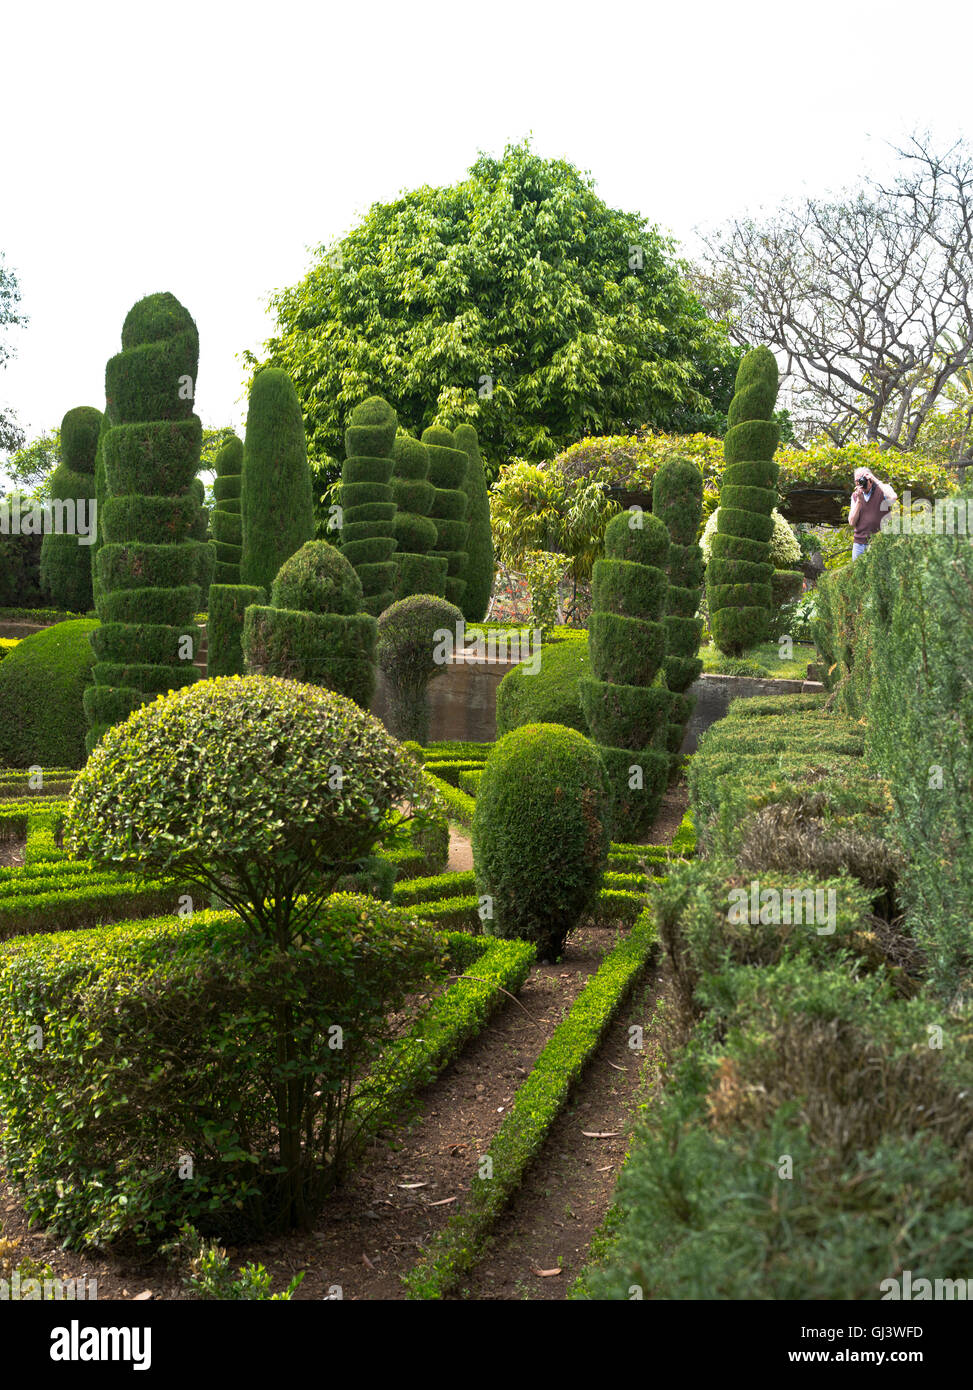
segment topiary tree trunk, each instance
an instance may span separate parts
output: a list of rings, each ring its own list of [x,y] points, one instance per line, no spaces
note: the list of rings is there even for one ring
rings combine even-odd
[[[192,619],[200,604],[199,576],[208,546],[192,536],[199,533],[198,491],[192,487],[199,465],[202,433],[193,405],[198,358],[198,333],[192,317],[173,295],[162,292],[139,301],[128,314],[122,332],[122,351],[106,364],[106,390],[112,427],[102,438],[107,495],[100,523],[106,537],[98,555],[100,626],[90,636],[95,655],[94,684],[85,693],[89,753],[106,729],[159,693],[185,686],[200,678],[194,660],[200,634]]]
[[[437,526],[431,515],[437,489],[428,481],[429,457],[427,446],[407,434],[396,434],[393,446],[392,492],[397,509],[393,522],[393,531],[397,544],[394,558],[397,568],[396,599],[400,600],[413,594],[424,594],[442,597],[445,592],[447,559],[432,552],[437,542]]]
[[[703,623],[696,615],[700,606],[704,568],[702,552],[697,540],[702,513],[703,477],[700,468],[688,458],[672,457],[660,465],[652,484],[652,514],[664,523],[669,534],[668,581],[665,610],[666,656],[663,669],[666,684],[672,695],[668,718],[667,746],[670,757],[670,781],[678,776],[680,768],[680,751],[696,699],[688,693],[702,670],[702,662],[698,655]]]
[[[345,436],[346,458],[342,471],[340,502],[342,510],[341,551],[355,569],[362,586],[364,612],[376,617],[394,601],[398,570],[392,557],[396,549],[395,526],[397,511],[392,489],[393,451],[397,427],[397,415],[384,399],[374,395],[353,410]]]
[[[52,504],[56,507],[60,503],[72,507],[82,500],[91,523],[90,506],[93,498],[95,530],[97,536],[98,513],[94,474],[95,461],[102,422],[102,412],[92,407],[78,407],[66,413],[61,424],[61,462],[51,479]],[[93,605],[91,544],[80,545],[78,534],[49,532],[43,538],[40,560],[40,577],[55,606],[79,613],[87,613]]]
[[[264,368],[255,375],[250,392],[243,461],[240,516],[224,511],[214,511],[213,534],[218,546],[241,545],[240,582],[269,590],[281,565],[314,536],[313,494],[301,411],[290,377],[278,368]]]
[[[614,836],[630,841],[644,836],[655,819],[668,778],[668,717],[672,697],[661,675],[666,655],[665,609],[668,586],[666,571],[670,541],[666,527],[660,519],[636,509],[613,517],[605,531],[605,558],[596,562],[593,574],[593,608],[589,628],[589,654],[593,675],[579,681],[581,701],[593,740],[598,744],[608,772],[613,800]]]
[[[461,605],[465,619],[469,624],[484,621],[492,592],[495,561],[487,484],[476,430],[472,425],[461,424],[453,432],[456,445],[467,453],[469,464],[464,485],[469,502],[469,532],[467,542],[467,562],[462,576],[466,583]]]
[[[773,602],[771,579],[770,541],[775,527],[771,514],[776,504],[778,468],[773,461],[780,434],[772,418],[778,390],[778,370],[774,356],[767,347],[758,347],[745,354],[737,373],[735,393],[728,412],[729,427],[724,442],[725,467],[723,476],[718,521],[706,577],[710,624],[714,642],[725,655],[737,655],[763,641],[769,632]]]
[[[461,608],[466,585],[463,574],[467,561],[466,552],[469,530],[467,515],[470,501],[464,488],[470,458],[465,450],[457,447],[452,432],[443,426],[433,424],[423,432],[422,441],[427,447],[429,455],[429,478],[436,489],[432,513],[437,529],[437,540],[435,552],[447,559],[446,599]]]

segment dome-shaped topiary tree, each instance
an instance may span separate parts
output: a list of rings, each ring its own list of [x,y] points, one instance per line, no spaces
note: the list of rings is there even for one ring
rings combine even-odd
[[[780,433],[772,418],[778,390],[778,369],[773,353],[763,345],[744,355],[737,373],[735,393],[728,411],[729,428],[724,440],[725,467],[722,480],[719,515],[706,576],[707,597],[713,641],[725,655],[738,655],[768,637],[773,598],[770,577],[772,571],[769,543],[775,529],[771,514],[776,504],[778,467],[773,461]]]
[[[213,512],[213,534],[218,546],[241,544],[240,583],[269,589],[281,565],[315,534],[312,486],[302,416],[295,390],[287,373],[274,367],[259,370],[251,385],[244,449],[239,518],[226,511]]]
[[[495,561],[487,483],[476,429],[470,424],[460,424],[453,432],[456,445],[467,453],[469,464],[464,484],[469,502],[468,514],[469,530],[466,547],[467,559],[463,575],[466,585],[461,604],[466,622],[481,622],[486,616],[492,591],[495,566]]]
[[[422,433],[422,442],[427,446],[429,458],[429,478],[436,490],[431,513],[437,528],[437,541],[434,553],[446,557],[448,564],[444,597],[461,607],[466,584],[463,574],[467,562],[466,551],[469,529],[468,519],[469,499],[464,487],[469,467],[469,457],[465,450],[457,447],[452,431],[440,425],[432,425]]]
[[[605,557],[594,565],[588,647],[593,677],[580,681],[581,700],[591,733],[604,760],[612,793],[616,831],[619,838],[636,839],[646,832],[656,816],[668,776],[668,717],[672,697],[661,675],[666,654],[665,614],[669,537],[665,524],[657,518],[636,508],[613,516],[605,531]]]
[[[397,512],[392,490],[393,450],[397,427],[396,414],[382,397],[373,396],[361,403],[352,413],[345,435],[346,459],[342,469],[342,484],[339,495],[342,512],[341,539],[342,552],[357,572],[363,591],[362,611],[377,617],[394,600],[397,572],[393,555],[396,549],[395,525]]]
[[[525,724],[548,723],[574,728],[587,736],[590,730],[580,700],[580,681],[591,674],[587,637],[580,637],[542,646],[539,670],[533,671],[522,662],[514,666],[499,683],[495,703],[497,738]]]
[[[361,611],[362,599],[361,584],[353,567],[340,551],[325,541],[310,541],[286,561],[273,582],[270,605],[250,604],[244,615],[242,647],[248,673],[283,677],[334,690],[368,709],[375,689],[377,620]]]
[[[0,766],[78,768],[84,764],[86,723],[83,702],[94,660],[90,638],[98,623],[90,618],[60,622],[22,639],[0,663]]]
[[[604,762],[595,746],[579,732],[553,723],[522,726],[500,739],[489,754],[478,787],[472,832],[472,844],[478,894],[486,898],[493,912],[483,920],[487,932],[506,938],[520,938],[536,943],[540,960],[557,960],[572,929],[593,905],[600,888],[608,851],[610,798]]]
[[[107,497],[98,519],[105,539],[98,553],[98,627],[90,636],[97,660],[93,670],[94,684],[85,693],[89,752],[107,728],[159,693],[190,684],[200,677],[194,661],[200,635],[192,619],[200,606],[200,578],[210,548],[200,539],[199,491],[193,487],[200,460],[201,423],[193,412],[199,337],[190,313],[170,294],[160,292],[138,302],[127,315],[122,332],[122,352],[107,362],[106,393],[112,425],[102,440]]]
[[[454,635],[463,621],[463,613],[455,606],[437,595],[413,594],[390,605],[378,618],[378,664],[386,680],[389,699],[388,726],[396,738],[425,744],[428,738],[429,720],[426,692],[430,679],[445,668],[436,661],[438,635],[444,631]]]
[[[393,444],[392,494],[397,510],[391,527],[398,547],[393,555],[397,570],[396,599],[402,599],[411,594],[444,596],[447,562],[446,557],[430,553],[437,544],[437,526],[431,515],[436,489],[428,480],[429,458],[427,446],[407,434],[398,433]]]
[[[97,535],[97,502],[94,477],[95,460],[102,421],[102,412],[92,407],[76,407],[64,416],[61,426],[61,463],[55,470],[51,480],[52,507],[62,510],[61,525],[68,526],[77,522],[77,503],[83,502],[87,521],[91,522],[91,501],[95,502],[94,513],[95,531]],[[45,534],[41,548],[40,577],[55,606],[74,612],[86,613],[93,604],[91,544],[80,544],[76,530],[59,533],[52,531]]]
[[[667,747],[670,757],[670,780],[679,774],[680,751],[696,698],[688,693],[702,670],[702,662],[698,655],[703,626],[702,619],[697,617],[701,599],[704,562],[697,538],[702,513],[703,477],[698,465],[688,458],[673,456],[660,465],[652,484],[652,514],[665,524],[670,538],[667,569],[668,579],[665,608],[666,654],[663,670],[666,684],[673,696],[669,710]]]

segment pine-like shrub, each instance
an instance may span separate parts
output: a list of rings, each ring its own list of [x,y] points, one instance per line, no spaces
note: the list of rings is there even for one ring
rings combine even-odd
[[[325,541],[309,541],[283,564],[271,587],[271,605],[252,603],[244,613],[242,646],[245,668],[250,674],[282,677],[335,691],[367,710],[373,698],[375,689],[377,628],[375,619],[362,611],[362,587],[353,567],[342,553]]]
[[[471,424],[461,424],[453,432],[456,445],[467,453],[469,464],[464,485],[469,501],[468,517],[470,528],[467,543],[467,562],[464,576],[466,583],[461,606],[467,622],[481,622],[486,615],[492,591],[495,566],[495,562],[488,492],[483,463],[476,430]]]
[[[436,487],[432,515],[437,527],[437,540],[434,553],[447,559],[446,598],[461,608],[466,586],[465,573],[467,558],[469,498],[464,488],[470,464],[466,450],[458,447],[451,431],[440,425],[432,425],[422,433],[422,442],[427,446],[429,461],[429,481]]]
[[[667,747],[670,757],[670,779],[678,775],[680,764],[679,754],[696,699],[688,692],[702,670],[702,662],[698,655],[703,623],[696,615],[701,603],[704,562],[697,538],[702,513],[703,477],[698,465],[688,458],[672,457],[661,464],[652,483],[652,513],[665,524],[669,534],[668,577],[665,606],[666,654],[664,665],[665,682],[672,696],[668,719]]]
[[[426,691],[429,681],[445,667],[436,661],[436,652],[445,631],[455,638],[463,622],[463,615],[459,608],[437,595],[414,594],[393,603],[378,618],[378,664],[385,677],[389,702],[388,727],[396,738],[424,744],[428,741],[429,719]]]
[[[96,658],[92,686],[85,692],[89,752],[107,728],[159,693],[194,682],[200,675],[194,664],[200,633],[185,617],[185,588],[195,587],[195,612],[200,605],[200,581],[211,552],[200,538],[198,490],[193,487],[200,459],[201,425],[192,408],[198,360],[198,332],[189,312],[170,294],[161,293],[139,301],[127,315],[122,332],[122,350],[106,366],[107,409],[113,425],[102,438],[106,496],[99,522],[105,541],[98,553],[99,590],[96,608],[103,623],[90,635]],[[107,617],[115,590],[127,590],[125,617]],[[168,599],[156,591],[169,590]]]
[[[219,562],[226,563],[231,552],[224,548],[242,545],[239,581],[269,590],[281,565],[315,534],[313,495],[301,409],[289,376],[279,368],[260,369],[251,384],[243,461],[239,515],[217,510],[212,517]]]
[[[489,754],[478,787],[472,833],[472,842],[477,891],[493,915],[485,915],[484,926],[489,933],[509,939],[518,938],[536,943],[540,960],[556,960],[562,953],[567,936],[593,905],[601,885],[608,850],[610,798],[605,768],[597,748],[579,732],[559,725],[537,724],[523,726],[500,739]]]
[[[63,417],[61,428],[61,462],[51,478],[51,496],[53,508],[66,504],[62,525],[70,523],[70,511],[79,501],[83,501],[88,524],[92,519],[91,501],[95,500],[94,517],[96,529],[100,522],[94,483],[95,459],[102,420],[101,412],[92,407],[77,407]],[[54,605],[73,612],[88,612],[93,604],[91,553],[91,544],[80,544],[78,534],[51,532],[44,535],[41,550],[40,571],[41,583],[50,595]]]
[[[666,605],[668,590],[666,571],[670,547],[667,527],[659,518],[636,509],[613,516],[605,531],[605,557],[594,564],[588,645],[592,674],[579,682],[581,701],[590,732],[606,765],[613,801],[615,825],[620,839],[637,839],[646,832],[655,818],[667,782],[670,764],[668,722],[672,698],[662,675],[667,649]]]
[[[591,673],[587,638],[578,638],[542,647],[538,666],[534,670],[531,662],[521,662],[500,681],[496,697],[496,730],[498,738],[526,724],[542,723],[564,725],[588,736],[589,728],[581,703],[580,681]]]
[[[432,553],[437,543],[437,526],[431,515],[436,489],[428,480],[429,458],[426,445],[406,434],[398,433],[393,444],[392,494],[397,509],[391,529],[398,545],[394,555],[397,570],[396,599],[402,599],[411,594],[424,594],[442,597],[445,592],[447,561],[444,557]]]
[[[393,450],[397,427],[396,413],[382,397],[374,396],[365,400],[352,412],[345,436],[346,458],[342,471],[339,499],[342,511],[341,545],[342,553],[355,570],[362,588],[362,611],[375,617],[394,601],[397,578],[394,556],[397,546],[395,527],[397,512],[392,486]]]
[[[257,586],[222,584],[210,585],[207,621],[207,677],[212,678],[221,676],[242,675],[246,668],[243,650],[243,633],[245,614],[248,606],[262,604],[266,597],[265,591]]]
[[[0,767],[81,767],[85,760],[86,723],[83,704],[84,690],[90,681],[94,655],[89,638],[98,625],[95,620],[81,619],[62,622],[22,639],[0,663]]]
[[[217,453],[215,461],[216,476],[213,483],[214,511],[240,517],[244,447],[242,441],[233,433],[224,442]],[[240,581],[240,570],[242,546],[239,542],[223,540],[215,541],[216,549],[214,582],[223,585],[238,585]],[[223,529],[224,522],[215,522],[215,529]],[[231,532],[237,529],[228,523]]]
[[[717,525],[720,544],[714,543],[706,577],[710,624],[715,644],[726,655],[737,656],[768,637],[774,596],[770,585],[740,580],[732,569],[723,569],[727,561],[743,560],[758,564],[770,563],[770,541],[775,529],[772,514],[777,500],[776,485],[778,469],[773,460],[780,433],[772,418],[778,387],[778,369],[772,351],[762,346],[749,351],[741,361],[728,414],[729,427],[724,442],[725,469]]]

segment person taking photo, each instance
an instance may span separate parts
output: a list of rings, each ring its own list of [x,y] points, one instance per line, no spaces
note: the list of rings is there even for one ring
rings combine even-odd
[[[848,520],[853,529],[852,560],[857,559],[864,553],[872,536],[879,532],[882,520],[898,497],[891,485],[880,482],[867,467],[859,467],[854,470],[855,487],[852,494]]]

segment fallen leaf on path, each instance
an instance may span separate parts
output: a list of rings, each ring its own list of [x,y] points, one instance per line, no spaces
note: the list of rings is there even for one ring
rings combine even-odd
[[[150,1290],[145,1290],[134,1297],[134,1301],[143,1301],[152,1299],[154,1293]]]
[[[539,1277],[548,1277],[559,1276],[563,1271],[559,1268],[545,1270],[539,1269],[533,1269],[532,1272]]]
[[[402,1189],[411,1190],[421,1188],[428,1185],[428,1182],[422,1181],[423,1182],[407,1183],[400,1183],[396,1185]]]
[[[427,1205],[434,1207],[454,1202],[458,1199],[454,1196],[452,1196],[447,1198],[438,1200]]]
[[[583,1136],[599,1139],[611,1137],[617,1137],[618,1131],[595,1132],[589,1131],[582,1131]]]
[[[375,1266],[371,1260],[369,1259],[367,1255],[363,1254],[362,1259],[365,1265],[369,1268],[374,1270]]]

